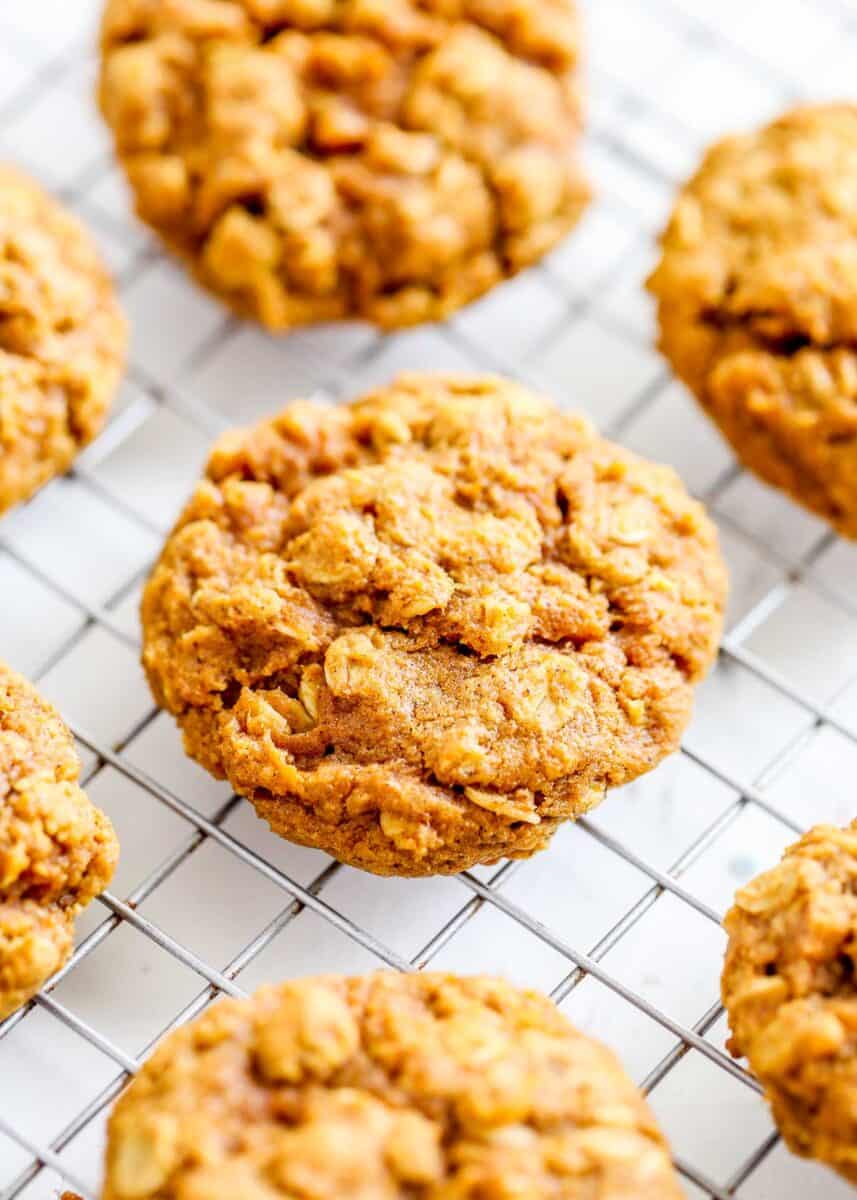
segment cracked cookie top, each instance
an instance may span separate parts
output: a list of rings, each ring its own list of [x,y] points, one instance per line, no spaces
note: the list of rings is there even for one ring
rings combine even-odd
[[[387,327],[441,318],[544,254],[573,225],[589,196],[575,156],[580,120],[577,91],[578,21],[571,0],[169,0],[109,0],[103,20],[100,103],[135,194],[139,213],[191,264],[199,280],[239,311],[278,331],[311,321],[361,316]]]
[[[683,190],[662,240],[663,256],[648,285],[659,301],[662,349],[719,424],[746,464],[830,521],[848,536],[857,537],[857,138],[857,105],[825,105],[797,109],[756,133],[728,138],[709,150],[699,170]]]
[[[25,499],[55,475],[67,469],[77,452],[99,432],[122,371],[127,330],[108,276],[91,239],[80,224],[34,182],[11,167],[0,165],[0,512]]]
[[[597,436],[588,422],[509,382],[493,378],[409,375],[347,407],[297,403],[254,429],[227,434],[218,445],[147,586],[143,601],[144,663],[156,696],[181,722],[189,752],[248,796],[277,831],[379,873],[431,873],[538,850],[562,820],[585,812],[611,787],[635,778],[675,748],[689,714],[692,688],[713,661],[721,624],[726,579],[713,526],[670,469],[651,465]]]
[[[294,1197],[366,1200],[502,1200],[584,1196],[591,1200],[679,1200],[681,1194],[663,1137],[648,1107],[611,1052],[574,1029],[545,997],[490,979],[384,973],[364,978],[316,978],[264,988],[248,1001],[223,1000],[162,1044],[119,1101],[109,1122],[105,1200],[283,1200]]]
[[[787,850],[780,864],[740,890],[725,923],[729,941],[721,989],[732,1031],[731,1052],[745,1057],[763,1085],[783,1136],[794,1152],[823,1161],[857,1184],[857,986],[854,979],[857,954],[857,820],[845,829],[820,825]]]
[[[26,1001],[64,962],[72,950],[74,917],[106,886],[112,876],[118,855],[118,845],[109,819],[91,804],[78,784],[80,765],[71,735],[61,719],[28,682],[0,662],[0,1020]]]

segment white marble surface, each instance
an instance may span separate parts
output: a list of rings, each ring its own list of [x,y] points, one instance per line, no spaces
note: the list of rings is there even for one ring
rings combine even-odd
[[[680,883],[704,910],[723,912],[737,884],[776,859],[795,827],[853,817],[857,748],[857,551],[755,480],[733,472],[728,451],[651,349],[652,313],[640,287],[675,186],[710,137],[766,118],[795,97],[856,94],[857,16],[847,0],[589,0],[591,125],[588,154],[599,195],[578,231],[543,264],[455,318],[452,328],[432,327],[385,340],[366,327],[310,330],[278,343],[232,322],[159,254],[133,218],[91,101],[96,0],[9,0],[0,6],[0,155],[18,161],[68,198],[94,229],[118,277],[134,329],[131,372],[110,426],[70,476],[0,524],[0,654],[38,679],[72,722],[210,818],[221,814],[230,794],[185,759],[171,721],[153,714],[135,650],[140,579],[203,459],[211,431],[231,422],[252,420],[297,393],[358,391],[405,367],[509,367],[587,413],[640,452],[670,461],[714,507],[733,572],[730,624],[752,660],[724,656],[702,691],[685,753],[606,803],[588,826],[562,830],[550,851],[503,878],[502,896],[545,929],[543,938],[495,906],[472,907],[473,894],[462,880],[385,881],[340,868],[324,884],[322,899],[400,957],[449,969],[497,971],[555,993],[572,1019],[610,1043],[642,1081],[677,1042],[673,1032],[619,995],[622,986],[686,1030],[716,1003],[723,937],[715,921],[676,895],[653,899],[648,876],[603,842],[613,838],[657,870],[680,869]],[[651,1093],[678,1156],[724,1191],[737,1178],[742,1200],[832,1200],[850,1193],[829,1172],[795,1161],[780,1144],[745,1173],[772,1130],[765,1108],[751,1090],[694,1049]],[[84,958],[53,992],[54,999],[127,1055],[138,1056],[205,986],[194,970],[126,924]],[[210,839],[182,862],[140,907],[142,915],[211,966],[222,969],[290,904],[284,889]],[[0,1039],[0,1116],[24,1140],[46,1148],[117,1073],[116,1063],[39,1005]],[[192,827],[132,780],[84,750],[92,796],[115,820],[124,849],[113,892],[123,898],[191,837]],[[237,977],[240,987],[322,970],[358,971],[381,964],[375,954],[317,914],[304,910],[268,941]],[[303,886],[328,866],[325,857],[273,839],[247,808],[237,803],[223,818],[222,829]],[[98,1190],[103,1111],[63,1150],[62,1161],[93,1194]],[[32,1157],[21,1145],[0,1134],[0,1199]],[[758,676],[758,663],[842,722],[843,730],[817,725],[812,709]],[[608,978],[569,988],[574,953],[595,951]],[[60,1177],[45,1169],[19,1194],[31,1200],[55,1195]],[[756,782],[772,809],[736,805],[736,786]],[[79,926],[83,938],[109,915],[96,903]],[[722,1018],[705,1035],[717,1051],[725,1038]],[[631,908],[640,918],[621,938],[614,929]]]

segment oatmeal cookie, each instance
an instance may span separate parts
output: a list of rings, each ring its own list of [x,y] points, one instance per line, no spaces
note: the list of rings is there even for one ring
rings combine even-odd
[[[440,319],[543,256],[576,222],[589,197],[576,154],[580,123],[577,75],[580,38],[574,0],[194,0],[109,0],[103,20],[100,104],[135,196],[138,212],[191,267],[198,281],[237,311],[278,332],[309,322],[361,317],[390,328]]]
[[[857,539],[857,106],[838,105],[797,109],[757,133],[727,139],[709,150],[697,175],[685,186],[662,240],[663,256],[648,285],[659,301],[662,350],[749,468],[831,523],[843,535]]]
[[[301,1197],[360,1200],[493,1200],[566,1198],[570,1200],[681,1200],[665,1141],[651,1112],[611,1052],[574,1029],[547,998],[492,979],[383,973],[363,978],[316,978],[266,987],[249,1000],[223,1000],[162,1044],[116,1105],[109,1126],[104,1200],[272,1200]]]
[[[854,968],[857,955],[857,820],[845,829],[819,825],[786,852],[779,866],[763,874],[739,892],[725,923],[729,938],[721,992],[733,1034],[729,1047],[735,1056],[745,1056],[763,1086],[782,1136],[793,1152],[825,1162],[857,1185],[857,987]]]
[[[143,598],[144,664],[157,701],[178,717],[189,754],[250,799],[276,832],[379,874],[431,874],[530,854],[544,847],[560,822],[588,811],[610,787],[637,777],[674,750],[690,713],[692,688],[713,661],[721,624],[726,579],[713,526],[670,469],[651,465],[600,438],[584,418],[562,414],[548,401],[501,379],[414,374],[344,408],[295,403],[271,421],[221,439],[148,584]]]
[[[28,1000],[67,959],[73,947],[73,919],[110,882],[118,856],[118,845],[109,819],[90,803],[78,784],[80,765],[71,735],[59,716],[24,679],[0,663],[0,1020]]]
[[[126,328],[109,278],[89,237],[79,222],[27,177],[7,166],[0,166],[0,513],[28,497],[51,478],[67,469],[80,449],[98,434],[120,377],[126,344]]]

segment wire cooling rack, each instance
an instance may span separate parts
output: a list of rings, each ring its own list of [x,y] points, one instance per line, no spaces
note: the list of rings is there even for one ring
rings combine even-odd
[[[590,0],[591,169],[600,193],[579,229],[548,261],[447,323],[386,339],[362,327],[309,330],[277,342],[238,324],[191,287],[134,221],[92,104],[94,0],[7,0],[0,8],[0,154],[29,168],[87,219],[113,266],[134,326],[131,371],[109,426],[70,474],[0,523],[0,653],[60,704],[79,741],[90,795],[113,817],[122,841],[122,863],[111,890],[84,915],[74,956],[43,993],[0,1026],[0,1200],[53,1196],[63,1185],[96,1197],[108,1107],[156,1040],[221,994],[241,995],[266,981],[308,973],[394,967],[500,972],[549,992],[573,1021],[611,1044],[652,1099],[691,1197],[833,1200],[851,1193],[832,1174],[790,1157],[776,1137],[754,1080],[724,1052],[725,1022],[716,997],[724,940],[719,923],[737,885],[777,858],[783,846],[815,821],[852,819],[857,771],[857,549],[741,471],[652,350],[652,314],[640,288],[675,187],[712,136],[759,123],[799,98],[853,95],[857,13],[846,0]],[[529,862],[424,881],[376,880],[274,838],[243,803],[185,759],[171,721],[153,709],[138,664],[137,602],[152,559],[218,428],[255,419],[298,394],[356,394],[407,366],[505,370],[550,392],[638,451],[674,463],[718,518],[734,581],[729,628],[716,671],[702,689],[682,754],[556,836],[552,849]]]

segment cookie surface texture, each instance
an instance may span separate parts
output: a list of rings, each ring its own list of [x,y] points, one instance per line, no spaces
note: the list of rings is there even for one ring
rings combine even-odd
[[[573,227],[589,197],[576,152],[581,120],[578,92],[579,27],[573,0],[192,0],[109,0],[103,20],[100,103],[134,193],[138,212],[187,263],[199,282],[239,312],[278,332],[310,322],[359,317],[390,328],[438,320],[543,256]]]
[[[685,186],[662,241],[662,259],[648,283],[660,306],[661,349],[727,438],[742,462],[767,482],[783,489],[850,539],[857,535],[857,107],[841,105],[798,109],[758,132],[727,139],[709,150],[697,175]]]
[[[725,922],[729,941],[722,983],[723,1002],[729,1015],[732,1053],[746,1057],[763,1086],[783,1138],[795,1153],[823,1161],[857,1184],[857,990],[854,967],[857,950],[857,824],[844,829],[820,825],[787,850],[780,864],[741,889]]]
[[[80,764],[71,735],[55,710],[45,702],[28,682],[0,662],[0,1020],[27,1001],[68,958],[73,947],[73,919],[110,882],[118,856],[118,843],[108,818],[92,805],[78,784]]]
[[[272,421],[221,438],[148,583],[143,599],[144,663],[156,700],[178,717],[188,753],[250,800],[277,833],[379,874],[432,874],[529,854],[545,846],[559,823],[588,811],[612,787],[645,773],[676,747],[690,712],[693,686],[712,663],[721,627],[726,578],[713,526],[670,469],[653,466],[599,437],[584,418],[562,414],[550,401],[496,378],[410,375],[346,407],[293,403]]]
[[[0,165],[0,513],[28,498],[47,481],[68,469],[77,453],[100,432],[121,375],[127,339],[126,327],[108,275],[89,235],[77,220],[26,176],[12,168]]]
[[[493,979],[381,974],[364,978],[314,978],[264,988],[248,1001],[223,1001],[164,1041],[119,1101],[109,1122],[105,1200],[275,1200],[297,1196],[325,1200],[504,1200],[516,1195],[534,1200],[681,1200],[668,1149],[650,1110],[611,1052],[574,1029],[547,998]]]

